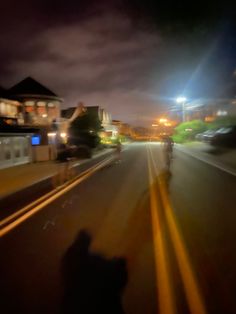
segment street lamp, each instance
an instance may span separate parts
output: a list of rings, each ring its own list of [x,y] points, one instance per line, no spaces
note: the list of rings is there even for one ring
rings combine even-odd
[[[187,99],[186,98],[186,97],[181,96],[177,98],[176,101],[178,103],[182,104],[182,122],[185,122],[185,103]]]
[[[167,119],[165,118],[160,118],[159,120],[160,124],[161,122],[162,124],[167,122]]]

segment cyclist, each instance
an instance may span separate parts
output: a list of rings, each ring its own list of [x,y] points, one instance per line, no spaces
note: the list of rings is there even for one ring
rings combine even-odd
[[[121,161],[121,156],[122,146],[120,141],[118,140],[116,144],[116,150],[115,150],[117,161]]]
[[[168,137],[165,137],[164,142],[164,153],[165,163],[168,169],[170,168],[171,158],[172,160],[173,149],[174,143],[171,137],[170,136],[166,136]]]

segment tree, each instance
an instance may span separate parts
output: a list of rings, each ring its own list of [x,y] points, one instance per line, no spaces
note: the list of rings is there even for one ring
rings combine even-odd
[[[98,137],[98,132],[102,130],[101,122],[96,114],[97,113],[86,112],[76,118],[71,124],[70,128],[69,129],[69,140],[70,144],[77,145],[87,145],[92,148],[94,148],[99,144],[100,140],[99,135]]]

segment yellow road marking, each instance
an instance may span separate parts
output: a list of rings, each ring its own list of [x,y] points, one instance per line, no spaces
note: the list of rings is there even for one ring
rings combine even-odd
[[[11,215],[0,221],[0,228],[3,228],[4,226],[31,209],[32,208],[36,206],[40,203],[47,199],[52,195],[54,195],[57,191],[61,191],[62,190],[67,186],[68,186],[68,182],[67,182],[61,186],[57,187],[51,191],[37,199],[31,203],[21,209],[17,211]],[[74,178],[73,181],[76,180],[76,177],[81,177],[98,166],[104,162],[104,160],[101,161],[87,169]]]
[[[185,292],[190,310],[191,314],[206,314],[206,311],[202,296],[198,285],[196,277],[192,268],[184,242],[179,229],[169,200],[168,193],[166,187],[166,183],[162,181],[158,175],[158,170],[153,156],[153,152],[150,150],[151,158],[157,177],[160,190],[161,198],[165,211],[167,223],[177,259],[178,264],[184,286]]]
[[[39,211],[46,206],[64,194],[89,177],[94,173],[108,164],[113,160],[113,157],[110,157],[99,163],[93,167],[90,171],[86,173],[81,177],[71,183],[61,190],[52,195],[48,198],[22,215],[18,218],[4,227],[0,230],[0,237],[4,236],[5,235],[19,225]]]
[[[159,305],[159,314],[172,314],[176,313],[172,290],[170,282],[168,264],[164,241],[163,236],[163,228],[160,222],[160,209],[158,208],[158,204],[151,166],[151,162],[149,153],[147,151],[149,176],[150,192],[152,227],[153,232],[154,250],[156,267],[157,285],[158,285],[157,298]]]

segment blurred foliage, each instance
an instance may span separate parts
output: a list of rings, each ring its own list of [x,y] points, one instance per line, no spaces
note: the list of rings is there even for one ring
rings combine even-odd
[[[107,145],[111,144],[124,143],[130,140],[129,139],[127,136],[123,135],[118,135],[118,136],[113,138],[111,137],[105,137],[101,139],[101,143],[105,144],[109,144]]]
[[[129,141],[129,138],[126,136],[121,134],[121,135],[118,136],[119,142],[122,143]]]
[[[196,135],[205,131],[209,129],[218,129],[222,127],[233,126],[231,125],[236,125],[236,117],[234,116],[226,116],[224,117],[220,117],[210,123],[203,122],[202,120],[194,120],[186,122],[180,124],[175,128],[175,132],[173,136],[172,135],[173,140],[177,143],[183,143],[185,142],[194,140]]]
[[[231,125],[236,125],[236,117],[234,116],[226,116],[224,117],[220,117],[215,120],[209,124],[208,125],[208,129],[218,129],[222,127],[233,126]]]
[[[100,137],[96,134],[91,134],[90,132],[82,131],[78,133],[75,134],[77,135],[71,136],[69,137],[68,144],[73,145],[79,146],[81,145],[85,145],[91,148],[95,148],[99,145],[101,141]]]
[[[73,135],[74,136],[82,131],[83,132],[92,132],[96,133],[102,130],[102,126],[98,116],[96,113],[86,112],[84,114],[79,116],[71,123],[70,130],[71,135]]]
[[[185,122],[180,124],[175,128],[175,132],[173,136],[172,137],[175,143],[182,143],[188,141],[194,140],[196,135],[196,134],[201,133],[207,130],[207,124],[201,120],[193,120],[191,121]]]

